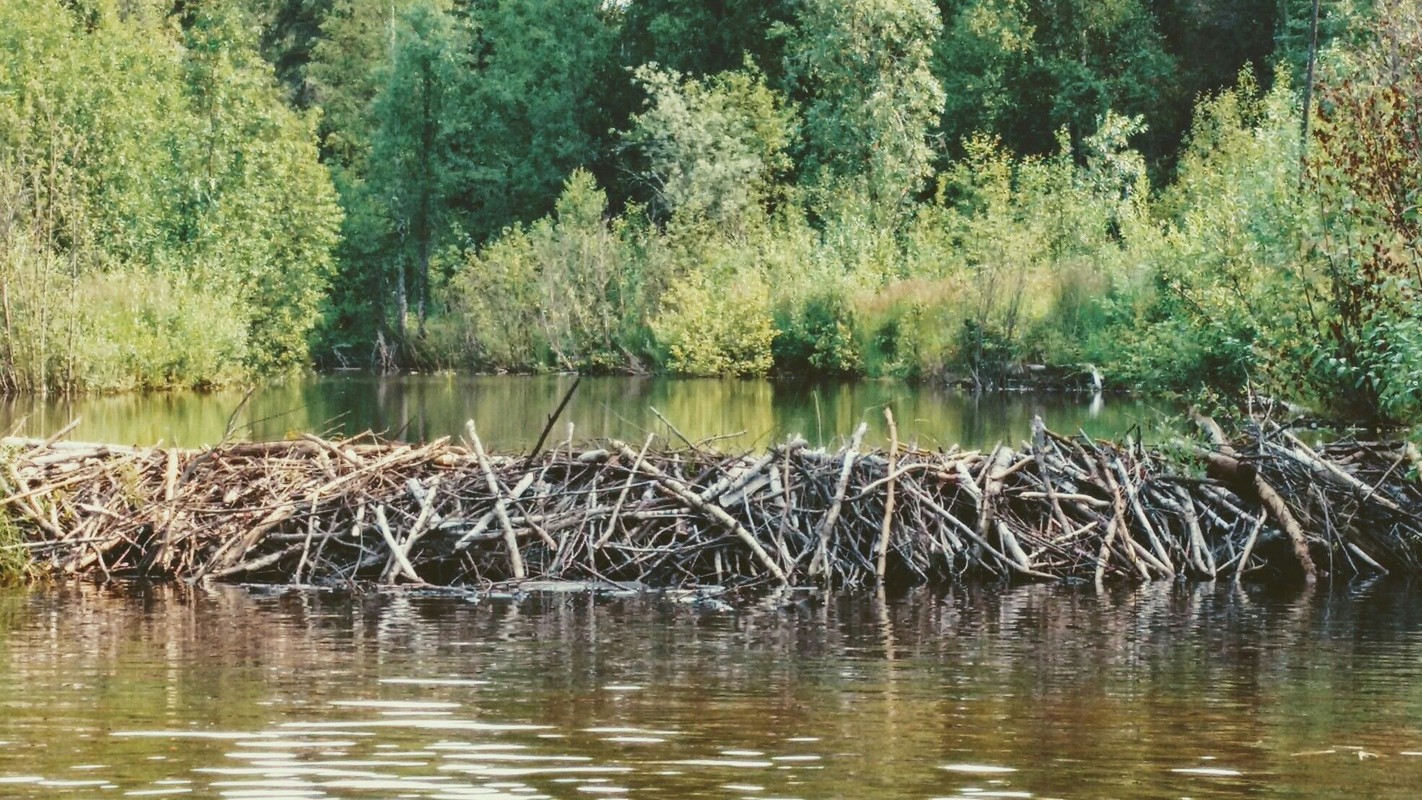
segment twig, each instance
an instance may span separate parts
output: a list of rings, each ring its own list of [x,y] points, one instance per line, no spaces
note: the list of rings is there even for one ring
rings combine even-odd
[[[541,451],[545,441],[559,417],[570,401],[580,384],[582,375],[578,375],[563,397],[561,401],[549,417],[533,448],[527,457],[526,461],[531,463]]]

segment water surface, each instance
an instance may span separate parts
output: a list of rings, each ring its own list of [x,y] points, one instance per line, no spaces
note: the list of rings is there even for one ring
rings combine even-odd
[[[884,440],[883,407],[893,408],[903,438],[928,446],[990,447],[999,441],[1014,444],[1030,436],[1030,417],[1040,413],[1054,429],[1069,433],[1081,428],[1098,437],[1120,437],[1140,427],[1149,435],[1173,409],[1116,396],[991,394],[978,396],[940,387],[885,381],[816,384],[775,381],[604,377],[584,379],[553,435],[555,442],[567,438],[566,422],[573,422],[576,440],[614,436],[637,442],[650,430],[668,438],[675,436],[667,422],[692,441],[718,437],[717,446],[734,449],[764,446],[798,433],[817,446],[847,437],[861,421],[871,424],[870,440]],[[419,376],[396,378],[347,375],[310,378],[260,387],[244,405],[244,390],[93,397],[72,400],[8,399],[0,407],[0,427],[20,426],[27,435],[47,436],[78,416],[83,419],[73,438],[112,443],[150,445],[159,442],[194,447],[220,442],[230,425],[238,439],[271,440],[313,431],[352,435],[369,430],[412,441],[459,435],[471,418],[490,447],[510,450],[530,447],[573,379],[567,376]]]
[[[81,586],[0,593],[0,790],[5,797],[578,798],[968,798],[1404,798],[1422,784],[1422,596],[1407,587],[1366,587],[1274,597],[1221,587],[1160,585],[1099,596],[1059,587],[968,587],[883,601],[870,597],[771,599],[731,612],[658,598],[551,595],[503,599],[402,594],[338,595],[231,587],[129,591]]]

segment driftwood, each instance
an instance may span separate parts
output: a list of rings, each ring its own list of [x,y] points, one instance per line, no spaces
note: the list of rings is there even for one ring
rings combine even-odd
[[[891,438],[888,452],[864,450],[862,426],[838,452],[810,449],[798,438],[762,454],[726,455],[704,447],[673,449],[611,441],[510,457],[486,452],[471,423],[465,443],[442,440],[414,447],[365,436],[338,442],[309,436],[286,442],[230,444],[206,450],[147,449],[47,440],[6,439],[0,457],[0,514],[18,531],[37,574],[101,579],[215,579],[339,586],[405,584],[481,587],[519,581],[621,582],[649,586],[918,583],[977,576],[1022,580],[1077,580],[1096,583],[1248,576],[1309,580],[1381,572],[1422,574],[1422,487],[1415,476],[1420,458],[1406,443],[1343,441],[1312,448],[1284,430],[1258,425],[1231,442],[1218,430],[1211,444],[1145,448],[1054,434],[1037,421],[1031,442],[986,452],[928,451]]]

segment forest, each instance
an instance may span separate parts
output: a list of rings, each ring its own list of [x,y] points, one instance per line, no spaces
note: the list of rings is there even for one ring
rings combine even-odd
[[[1221,398],[1256,390],[1358,420],[1419,421],[1422,408],[1422,0],[199,0],[5,0],[0,14],[0,392],[69,393],[214,386],[306,368],[904,377],[996,388],[1027,363],[1094,369],[1113,387]]]

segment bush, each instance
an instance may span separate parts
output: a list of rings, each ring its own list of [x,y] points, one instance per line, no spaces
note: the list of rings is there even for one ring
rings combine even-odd
[[[736,276],[727,283],[715,283],[703,274],[694,275],[673,285],[663,300],[662,310],[651,323],[658,342],[667,350],[667,366],[678,374],[698,376],[764,376],[773,365],[772,346],[776,333],[770,310],[770,290],[755,272]]]
[[[249,345],[247,322],[238,307],[225,296],[166,276],[117,273],[86,276],[77,289],[72,310],[76,315],[75,338],[70,354],[76,370],[73,381],[87,389],[105,391],[172,388],[215,385],[238,381],[244,375]]]
[[[783,306],[776,314],[775,325],[779,332],[773,350],[777,370],[793,373],[843,377],[861,374],[864,366],[856,340],[857,328],[853,310],[848,299],[841,294],[825,293],[811,296],[804,304]]]
[[[1379,6],[1359,47],[1347,53],[1334,51],[1322,64],[1307,176],[1316,194],[1322,231],[1308,242],[1317,254],[1312,277],[1326,320],[1316,340],[1308,343],[1320,388],[1333,400],[1347,398],[1341,410],[1378,418],[1417,418],[1422,415],[1422,335],[1418,335],[1422,319],[1422,231],[1422,51],[1422,0],[1400,0]]]
[[[196,4],[178,26],[141,4],[67,4],[51,0],[0,2],[0,280],[11,299],[0,363],[0,388],[12,391],[70,391],[208,385],[305,365],[310,334],[329,276],[340,216],[329,177],[316,156],[313,118],[289,110],[241,12],[228,4]]]
[[[471,253],[451,283],[446,300],[459,324],[440,336],[458,360],[480,369],[532,370],[550,367],[591,371],[611,371],[629,366],[647,304],[644,294],[645,281],[622,225],[607,221],[606,198],[589,173],[579,170],[570,177],[552,215],[526,228],[513,228],[485,247]]]

